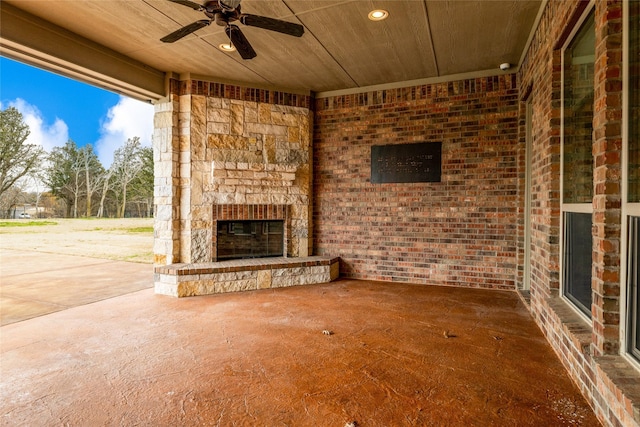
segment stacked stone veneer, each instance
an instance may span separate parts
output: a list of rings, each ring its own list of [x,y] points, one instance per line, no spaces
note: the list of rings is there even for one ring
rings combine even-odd
[[[210,263],[216,260],[215,245],[216,221],[220,219],[250,219],[250,215],[270,215],[274,212],[281,212],[279,219],[285,219],[285,257],[307,257],[311,255],[311,145],[312,115],[309,96],[187,79],[182,81],[170,80],[170,94],[167,101],[156,106],[155,123],[155,199],[157,208],[154,252],[156,266]],[[176,295],[176,290],[167,291],[166,275],[156,274],[156,291]],[[231,287],[204,286],[207,292]],[[239,284],[236,289],[247,287]],[[306,279],[297,282],[309,283]]]
[[[292,257],[311,255],[311,225],[310,221],[311,201],[311,136],[312,116],[309,97],[194,80],[179,81],[171,80],[170,99],[157,105],[155,119],[155,193],[157,209],[155,245],[154,250],[156,265],[209,262],[213,260],[212,243],[214,236],[214,212],[217,205],[287,205],[288,221],[286,255]]]

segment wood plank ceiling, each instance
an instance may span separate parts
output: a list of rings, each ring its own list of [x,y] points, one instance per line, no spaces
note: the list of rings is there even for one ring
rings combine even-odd
[[[239,24],[259,56],[250,60],[242,60],[237,52],[225,53],[217,47],[228,40],[223,28],[213,24],[172,44],[161,43],[160,38],[189,23],[205,18],[204,13],[164,0],[110,0],[94,1],[42,0],[2,0],[12,6],[158,70],[165,72],[187,73],[257,86],[317,92],[331,91],[490,70],[497,72],[500,63],[518,64],[540,9],[542,0],[438,0],[377,1],[371,0],[242,0],[242,11],[298,23],[304,26],[305,34],[299,38]],[[377,7],[389,11],[388,19],[376,23],[367,18],[368,13]]]

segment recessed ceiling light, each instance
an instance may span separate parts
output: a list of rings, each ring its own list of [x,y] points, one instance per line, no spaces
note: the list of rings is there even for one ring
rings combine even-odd
[[[389,12],[385,10],[379,9],[375,9],[377,10],[373,10],[368,14],[368,18],[373,21],[380,21],[385,19],[389,16]]]
[[[229,43],[224,43],[219,45],[219,49],[226,52],[231,52],[236,50],[234,46]]]

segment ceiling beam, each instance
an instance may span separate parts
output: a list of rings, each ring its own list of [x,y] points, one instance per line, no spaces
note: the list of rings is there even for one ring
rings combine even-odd
[[[118,93],[144,101],[154,102],[166,96],[165,73],[105,47],[14,7],[4,2],[0,2],[0,24],[2,28],[0,35],[0,55]]]

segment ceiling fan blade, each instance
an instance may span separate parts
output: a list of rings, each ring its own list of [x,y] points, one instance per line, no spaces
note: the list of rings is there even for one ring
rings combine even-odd
[[[167,0],[169,1],[186,6],[198,11],[203,9],[203,8],[200,4],[187,0]]]
[[[242,14],[240,17],[240,21],[247,26],[257,27],[297,37],[301,37],[304,33],[304,28],[302,25],[267,17],[249,14]]]
[[[234,25],[228,25],[225,29],[226,34],[228,35],[231,42],[238,52],[243,59],[251,59],[257,56],[255,51],[238,26]]]
[[[172,43],[210,24],[211,20],[199,20],[180,29],[160,39],[163,43]]]

